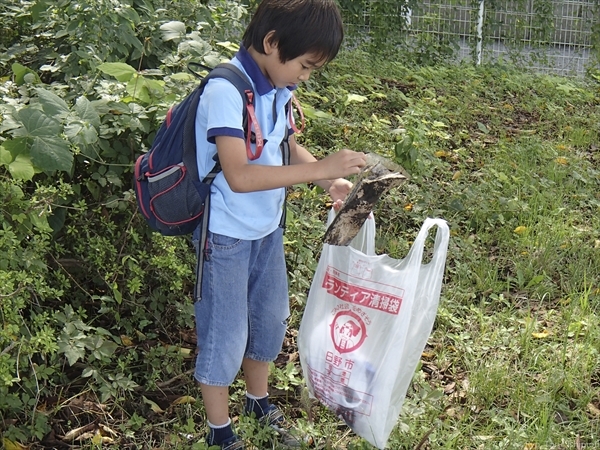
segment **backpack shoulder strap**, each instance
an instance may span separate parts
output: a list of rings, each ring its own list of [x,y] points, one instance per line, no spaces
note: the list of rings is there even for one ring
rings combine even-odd
[[[242,97],[245,105],[243,112],[243,126],[246,136],[246,148],[248,159],[253,160],[258,159],[261,155],[264,144],[264,140],[255,112],[254,104],[255,94],[251,84],[246,75],[237,67],[230,63],[223,63],[216,66],[201,82],[202,87],[212,78],[224,78],[234,85]],[[253,153],[250,145],[254,138],[256,151]],[[251,129],[254,123],[254,137]]]
[[[208,81],[213,78],[224,78],[234,85],[240,94],[244,102],[243,115],[244,130],[247,128],[248,116],[248,105],[253,104],[254,96],[252,86],[247,78],[242,71],[232,64],[228,63],[222,63],[217,66],[208,73],[190,95],[192,97],[186,114],[183,149],[183,161],[186,167],[193,179],[199,179],[196,157],[195,122],[196,114],[201,95]],[[220,166],[218,162],[203,181],[210,183],[215,176],[220,170]],[[199,77],[198,73],[193,71],[190,67],[193,74]],[[205,68],[204,66],[198,64],[198,66]]]

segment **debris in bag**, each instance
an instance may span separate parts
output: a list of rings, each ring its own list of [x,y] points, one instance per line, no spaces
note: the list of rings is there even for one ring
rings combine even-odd
[[[367,153],[367,164],[361,173],[359,179],[354,185],[344,203],[326,231],[324,238],[326,244],[341,246],[347,246],[358,233],[380,197],[392,188],[399,186],[407,181],[409,177],[402,167],[376,154]]]

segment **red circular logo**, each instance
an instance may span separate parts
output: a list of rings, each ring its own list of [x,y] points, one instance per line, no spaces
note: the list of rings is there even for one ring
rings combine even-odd
[[[333,321],[330,325],[331,335],[332,340],[336,349],[340,353],[346,353],[351,352],[359,348],[363,343],[367,336],[365,323],[359,315],[351,311],[341,311],[335,315]]]

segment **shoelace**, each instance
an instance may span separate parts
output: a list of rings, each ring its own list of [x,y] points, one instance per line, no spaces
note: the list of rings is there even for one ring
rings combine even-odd
[[[228,444],[221,448],[224,450],[245,450],[245,445],[243,441],[236,436],[236,437],[232,438],[235,439]]]

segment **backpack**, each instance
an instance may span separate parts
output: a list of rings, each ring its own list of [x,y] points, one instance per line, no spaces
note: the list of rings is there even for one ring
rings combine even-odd
[[[201,180],[198,173],[196,155],[195,120],[200,97],[208,81],[213,78],[225,78],[236,87],[243,99],[245,105],[243,112],[247,151],[249,159],[255,159],[259,157],[263,147],[263,139],[254,112],[254,94],[251,84],[242,71],[232,64],[224,63],[212,69],[196,88],[180,103],[170,108],[164,121],[159,128],[150,150],[138,158],[135,164],[134,179],[134,187],[139,211],[152,229],[166,236],[173,236],[190,234],[199,226],[203,219],[210,191],[210,185],[221,169],[217,159],[214,168]],[[250,146],[251,141],[256,143],[256,152],[252,153]],[[255,122],[255,133],[251,133],[251,123]],[[199,75],[189,68],[195,75]]]

